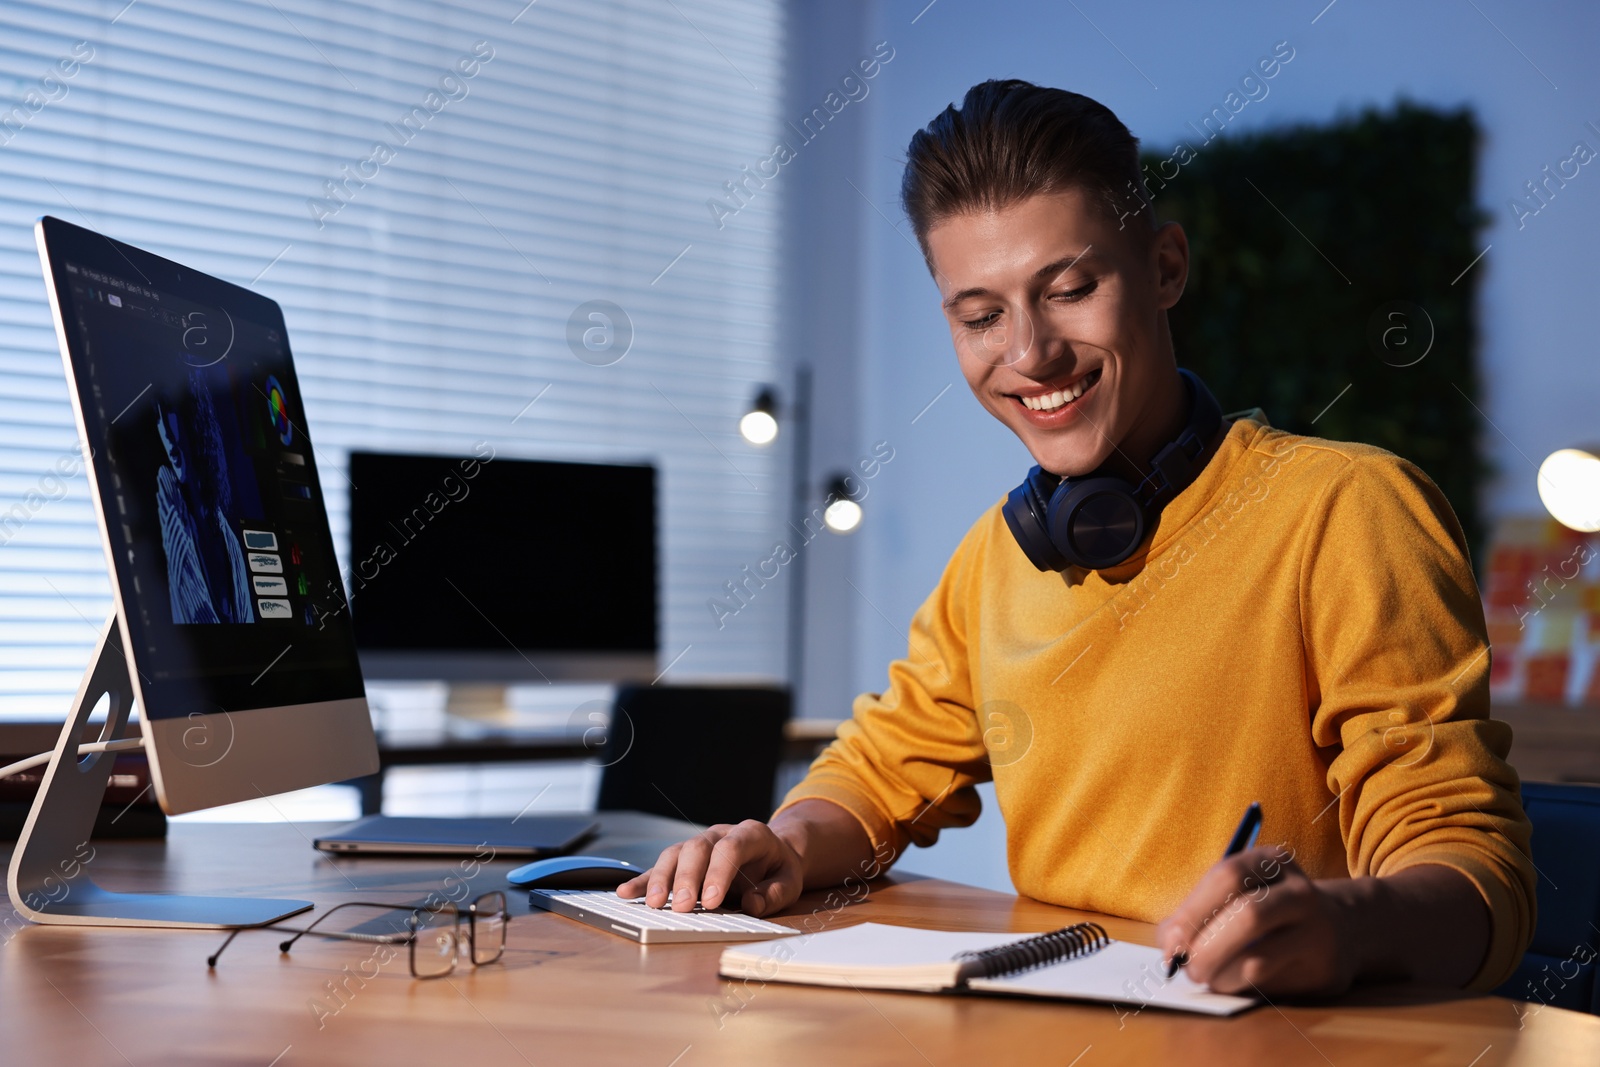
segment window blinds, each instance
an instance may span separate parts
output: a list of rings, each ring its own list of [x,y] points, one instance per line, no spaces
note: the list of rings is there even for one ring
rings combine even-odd
[[[783,592],[775,585],[721,629],[707,603],[777,538],[788,498],[781,453],[753,449],[737,435],[737,419],[761,384],[777,380],[778,187],[744,183],[737,218],[717,219],[707,201],[726,201],[745,164],[770,154],[781,122],[783,11],[779,0],[514,0],[459,4],[418,0],[273,0],[265,2],[84,1],[0,6],[0,719],[61,716],[110,607],[109,587],[30,228],[40,214],[54,214],[266,293],[284,305],[337,545],[347,555],[346,453],[353,448],[466,454],[486,439],[505,457],[656,463],[660,471],[661,661],[677,677],[780,676]]]

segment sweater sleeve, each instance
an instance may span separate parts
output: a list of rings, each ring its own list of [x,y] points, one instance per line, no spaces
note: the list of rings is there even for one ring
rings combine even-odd
[[[1336,795],[1350,874],[1385,876],[1425,862],[1454,868],[1474,884],[1486,903],[1491,919],[1490,945],[1469,989],[1491,990],[1511,974],[1531,940],[1535,918],[1535,887],[1528,820],[1519,801],[1517,774],[1507,762],[1511,728],[1489,718],[1489,650],[1484,619],[1461,528],[1443,494],[1418,468],[1396,457],[1375,451],[1360,453],[1331,478],[1314,516],[1301,565],[1301,612],[1307,649],[1307,688],[1315,743],[1337,752],[1328,770],[1328,786]]]
[[[938,585],[912,618],[906,657],[890,663],[888,689],[881,694],[865,693],[854,700],[853,717],[842,724],[836,738],[813,763],[806,778],[788,793],[779,811],[805,799],[824,799],[844,807],[861,823],[878,853],[888,847],[897,858],[909,844],[932,845],[942,828],[971,825],[982,809],[975,785],[992,777],[973,699],[968,649],[968,615],[975,608],[968,591],[975,590],[987,522],[981,519],[968,533],[946,567]]]

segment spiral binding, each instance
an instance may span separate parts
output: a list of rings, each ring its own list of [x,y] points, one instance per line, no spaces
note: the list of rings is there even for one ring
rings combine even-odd
[[[958,953],[954,960],[961,963],[978,963],[978,970],[974,977],[998,977],[1019,973],[1063,960],[1078,958],[1100,950],[1111,942],[1103,927],[1094,922],[1081,922],[1055,931],[994,948]]]

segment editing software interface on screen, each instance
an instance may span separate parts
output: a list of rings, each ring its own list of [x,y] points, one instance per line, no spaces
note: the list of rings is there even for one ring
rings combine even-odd
[[[87,380],[81,398],[97,465],[109,536],[145,685],[146,712],[154,718],[363,695],[348,624],[327,625],[323,617],[342,616],[343,602],[299,392],[280,322],[254,321],[246,308],[213,305],[147,284],[130,261],[121,273],[69,259],[65,265],[70,299],[62,314],[82,346]]]

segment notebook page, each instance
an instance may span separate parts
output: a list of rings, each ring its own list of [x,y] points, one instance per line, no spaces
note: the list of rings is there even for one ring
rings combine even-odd
[[[970,980],[970,989],[1007,993],[1120,1002],[1136,1006],[1148,1005],[1215,1015],[1230,1015],[1254,1005],[1255,999],[1211,992],[1181,971],[1170,980],[1164,979],[1165,965],[1160,950],[1123,942],[1113,942],[1105,948],[1089,955],[1007,977]]]

